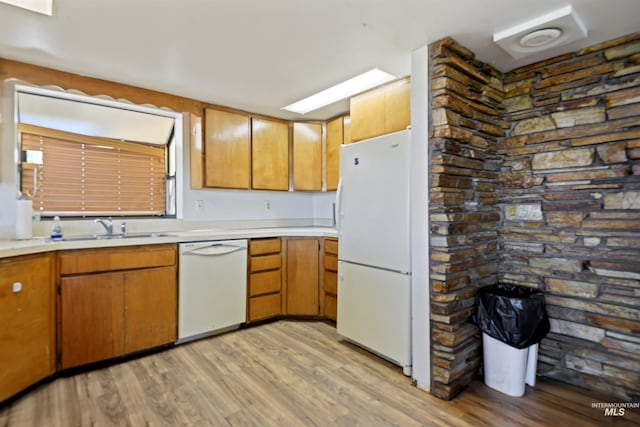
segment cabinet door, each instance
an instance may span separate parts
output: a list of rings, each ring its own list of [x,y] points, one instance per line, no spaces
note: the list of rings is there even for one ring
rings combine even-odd
[[[378,88],[351,98],[350,106],[351,128],[351,138],[352,142],[356,142],[384,134],[385,130],[385,105],[384,101],[385,95],[384,90]]]
[[[410,107],[410,79],[403,79],[390,84],[385,91],[385,134],[404,130],[411,124]]]
[[[51,272],[52,262],[51,256],[47,255],[0,260],[0,402],[53,373],[55,368],[54,289]]]
[[[337,188],[339,177],[339,163],[340,145],[343,144],[343,118],[340,117],[327,122],[326,127],[327,132],[326,137],[326,190],[336,190]]]
[[[287,239],[286,254],[286,314],[309,315],[319,315],[319,243],[317,239]]]
[[[211,187],[246,189],[250,189],[250,121],[249,117],[239,114],[211,109],[205,109],[205,134],[206,186]]]
[[[116,272],[66,277],[61,278],[61,308],[60,312],[61,336],[61,367],[65,369],[115,357],[123,353],[124,335],[124,322],[123,297],[124,273]]]
[[[293,123],[293,185],[295,190],[313,190],[320,191],[322,188],[322,128],[320,124],[310,123]]]
[[[351,110],[351,141],[355,142],[406,129],[411,124],[410,109],[410,78],[404,78],[384,85],[353,97],[350,102]]]
[[[289,128],[287,123],[270,120],[253,118],[252,121],[252,188],[263,190],[283,190],[285,191],[289,189]]]
[[[124,286],[124,353],[130,353],[173,342],[177,337],[177,284],[175,267],[162,267],[160,268],[133,270],[125,273]]]

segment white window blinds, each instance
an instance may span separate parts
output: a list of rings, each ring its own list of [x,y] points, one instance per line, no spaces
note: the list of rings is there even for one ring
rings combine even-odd
[[[21,136],[21,148],[23,155],[21,180],[21,189],[26,198],[33,200],[34,210],[45,216],[107,216],[162,215],[166,214],[165,181],[165,147],[80,135],[22,124],[19,129]],[[41,151],[42,156],[33,154]]]

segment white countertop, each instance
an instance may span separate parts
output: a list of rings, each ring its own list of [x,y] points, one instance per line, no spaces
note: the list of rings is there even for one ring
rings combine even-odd
[[[34,238],[27,240],[0,240],[0,258],[53,251],[76,249],[83,249],[167,243],[195,242],[199,241],[256,238],[271,237],[338,237],[337,231],[334,227],[318,226],[296,226],[293,227],[237,228],[231,229],[202,229],[171,231],[160,231],[156,233],[144,233],[153,235],[149,237],[136,237],[101,239],[71,240],[53,242],[46,238]],[[74,238],[73,234],[64,238]],[[135,236],[136,232],[130,235]]]

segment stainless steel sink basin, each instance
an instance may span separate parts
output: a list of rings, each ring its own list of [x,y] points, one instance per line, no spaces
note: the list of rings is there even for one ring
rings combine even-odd
[[[73,241],[96,240],[108,240],[117,239],[140,238],[165,237],[170,235],[163,233],[127,233],[125,234],[110,234],[112,235],[105,234],[83,235],[78,235],[66,236],[62,238],[62,241]]]

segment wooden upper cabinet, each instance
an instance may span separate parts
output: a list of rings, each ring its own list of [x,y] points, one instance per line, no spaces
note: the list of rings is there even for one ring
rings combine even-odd
[[[318,123],[307,123],[297,122],[293,124],[293,182],[294,190],[305,190],[318,191],[322,190],[322,126]]]
[[[283,190],[285,191],[289,189],[289,127],[287,123],[283,122],[258,118],[253,118],[251,123],[252,131],[252,188],[263,190]]]
[[[385,92],[385,134],[405,130],[411,124],[410,107],[410,81],[408,78],[396,81],[386,87]]]
[[[241,114],[212,109],[205,109],[205,147],[206,169],[206,187],[250,189],[251,169],[250,118]]]
[[[351,98],[350,106],[351,128],[351,141],[355,142],[382,135],[406,129],[411,123],[410,110],[410,78],[403,78],[355,96]]]
[[[343,130],[343,117],[338,117],[338,118],[328,121],[326,125],[326,190],[336,190],[337,188],[339,177],[339,164],[340,146],[343,142],[344,131]]]
[[[374,90],[360,94],[351,98],[350,107],[350,111],[352,123],[351,129],[352,141],[355,142],[384,134],[384,91],[379,88]]]

